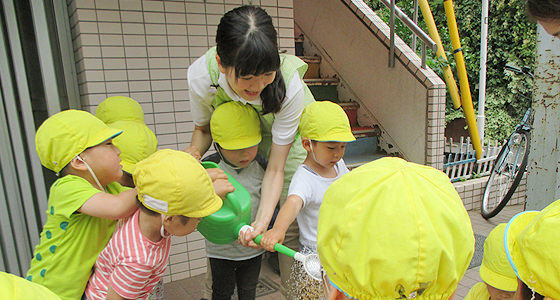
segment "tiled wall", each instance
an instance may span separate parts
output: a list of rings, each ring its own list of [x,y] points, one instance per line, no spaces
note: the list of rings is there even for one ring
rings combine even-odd
[[[187,77],[187,67],[214,44],[216,28],[222,15],[227,11],[242,4],[260,5],[271,15],[279,34],[279,46],[290,53],[294,54],[293,26],[293,5],[291,0],[200,0],[196,1],[124,0],[67,0],[81,98],[82,108],[94,112],[98,104],[109,96],[118,95],[128,96],[140,102],[144,110],[147,124],[156,134],[161,148],[183,149],[189,144],[194,126],[192,120],[188,96]],[[196,233],[182,238],[174,238],[170,259],[170,265],[164,278],[166,282],[196,275],[206,271],[204,242],[200,234]]]
[[[480,206],[482,201],[482,198],[488,177],[486,176],[481,178],[468,180],[463,182],[455,182],[454,186],[463,202],[467,210],[480,210]],[[525,199],[526,191],[526,176],[524,176],[512,197],[507,205],[512,205],[524,203]]]

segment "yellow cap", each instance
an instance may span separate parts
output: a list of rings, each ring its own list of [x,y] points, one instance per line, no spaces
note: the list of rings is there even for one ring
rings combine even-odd
[[[155,135],[144,123],[127,121],[117,121],[108,125],[110,127],[122,130],[124,132],[113,140],[113,144],[118,147],[121,152],[120,156],[122,165],[125,172],[132,174],[136,163],[144,159],[156,151],[158,143]]]
[[[36,145],[36,150],[43,166],[58,173],[75,157],[88,148],[98,145],[106,141],[119,135],[122,131],[109,127],[100,120],[88,112],[79,110],[67,110],[58,113],[50,117],[38,128],[35,139]]]
[[[96,110],[95,115],[104,122],[108,124],[118,121],[136,121],[144,123],[144,113],[139,103],[133,99],[128,97],[122,96],[113,96],[107,98],[100,104],[98,106]]]
[[[226,150],[235,150],[247,148],[254,146],[261,142],[260,120],[256,111],[251,105],[235,101],[230,101],[218,106],[212,115],[210,123],[211,132],[213,140]]]
[[[356,140],[352,133],[349,121],[347,116],[343,109],[338,104],[328,101],[318,101],[308,104],[304,109],[300,121],[299,128],[301,136],[312,140],[325,142],[329,141],[340,142],[350,142]]]
[[[6,273],[0,271],[0,299],[37,300],[60,300],[59,297],[44,286],[30,281],[12,274]]]
[[[479,272],[480,276],[485,283],[493,287],[501,290],[513,292],[517,290],[517,276],[509,263],[504,248],[504,232],[506,227],[506,223],[502,223],[495,227],[488,236],[484,244],[484,249],[483,260]]]
[[[133,175],[134,181],[138,194],[138,198],[147,208],[165,215],[181,215],[196,218],[204,217],[213,213],[220,209],[222,205],[222,199],[215,193],[211,178],[199,162],[191,155],[185,152],[168,149],[164,149],[156,152],[145,159],[137,163]]]
[[[508,249],[505,250],[510,255],[512,266],[517,272],[518,277],[530,288],[542,295],[554,299],[560,299],[560,257],[558,253],[560,246],[560,201],[556,201],[544,209],[540,212],[529,211],[517,215],[511,219],[505,233],[507,240]]]
[[[469,217],[458,194],[447,176],[442,172],[433,168],[408,162],[400,158],[386,157],[366,164],[341,177],[327,189],[320,208],[318,227],[318,250],[321,262],[331,282],[350,297],[358,299],[449,299],[467,269],[473,254],[475,241]]]

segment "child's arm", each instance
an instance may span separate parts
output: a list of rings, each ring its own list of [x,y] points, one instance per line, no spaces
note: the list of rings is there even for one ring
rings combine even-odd
[[[87,200],[78,210],[78,212],[88,215],[101,218],[112,219],[119,219],[130,216],[138,207],[136,201],[137,190],[136,188],[124,191],[116,195],[101,192],[94,195]]]
[[[117,293],[114,290],[111,286],[111,285],[108,286],[107,295],[107,300],[126,300],[128,299],[121,296]]]
[[[303,205],[303,200],[299,196],[295,195],[290,195],[285,202],[281,208],[276,220],[273,228],[265,233],[263,235],[261,242],[262,247],[269,251],[274,251],[274,245],[277,243],[282,243],[285,237],[285,233],[290,225],[296,218]]]

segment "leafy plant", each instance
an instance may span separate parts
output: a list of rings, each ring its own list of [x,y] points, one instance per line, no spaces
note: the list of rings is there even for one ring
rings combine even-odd
[[[520,120],[531,102],[532,79],[503,71],[506,64],[519,67],[528,66],[534,70],[536,25],[528,20],[525,14],[525,0],[491,0],[489,4],[487,72],[485,113],[486,119],[485,138],[502,140],[506,138]],[[463,51],[474,107],[478,108],[478,91],[480,55],[480,34],[481,4],[480,0],[459,0],[454,2],[454,6],[461,44]],[[449,62],[440,57],[436,58],[432,51],[428,50],[427,64],[443,79],[443,66],[448,63],[456,75],[456,67],[453,58],[443,0],[430,0],[430,5]],[[381,18],[388,23],[390,12],[382,2],[375,0],[366,1]],[[401,21],[396,21],[396,34],[410,45],[412,38],[412,33]],[[447,94],[446,117],[446,122],[463,117],[462,111],[454,109],[450,98]],[[414,14],[414,0],[396,0],[397,6],[410,17]],[[425,23],[419,10],[419,26],[427,32]],[[419,52],[420,47],[419,42],[416,50]]]

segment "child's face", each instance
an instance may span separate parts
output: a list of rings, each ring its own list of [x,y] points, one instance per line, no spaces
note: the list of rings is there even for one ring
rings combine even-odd
[[[498,289],[486,284],[489,293],[491,297],[491,300],[513,300],[515,295],[515,292],[511,292]]]
[[[258,145],[247,148],[236,150],[228,150],[221,148],[221,152],[225,159],[232,164],[240,168],[244,168],[248,166],[255,158],[257,154],[258,149]]]
[[[120,163],[120,150],[112,144],[112,138],[103,143],[87,149],[79,155],[91,168],[100,182],[103,186],[109,183],[119,180],[123,174],[122,167]]]
[[[201,218],[189,218],[187,222],[183,223],[181,216],[173,216],[169,217],[166,217],[167,219],[165,223],[165,230],[170,234],[176,236],[185,236],[195,231],[199,222],[200,222]]]
[[[319,142],[311,141],[310,148],[314,154],[314,162],[325,168],[333,168],[336,163],[343,157],[345,152],[346,142]]]

